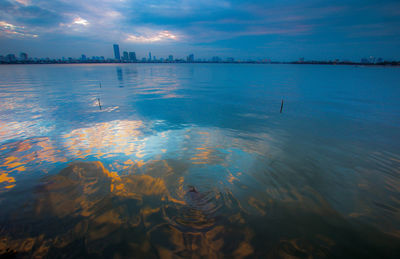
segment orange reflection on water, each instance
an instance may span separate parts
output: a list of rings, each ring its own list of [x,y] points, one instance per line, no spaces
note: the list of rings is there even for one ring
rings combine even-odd
[[[189,158],[192,162],[192,164],[212,164],[219,163],[223,162],[224,159],[218,151],[217,148],[212,146],[214,144],[213,141],[212,137],[216,137],[213,135],[211,136],[209,132],[205,131],[197,131],[196,134],[200,136],[195,136],[195,140],[194,143],[199,142],[200,144],[201,142],[200,147],[193,148],[196,152],[193,157]],[[194,136],[190,135],[185,135],[185,139],[190,139]]]
[[[142,135],[140,129],[144,124],[140,121],[117,120],[115,121],[107,122],[95,124],[93,127],[83,128],[76,129],[67,134],[63,135],[65,142],[64,146],[72,155],[78,158],[85,158],[90,155],[97,157],[109,157],[116,153],[128,155],[134,154],[138,157],[143,157],[141,151],[144,147],[144,144],[141,144],[138,137]]]
[[[51,142],[50,138],[33,138],[22,141],[10,143],[2,148],[10,150],[4,159],[4,162],[0,165],[5,171],[2,175],[2,179],[8,179],[12,178],[13,186],[15,186],[15,175],[10,176],[10,174],[17,172],[21,172],[26,171],[33,166],[46,162],[50,163],[65,162],[68,160],[61,155],[61,151],[56,149]]]
[[[54,163],[59,162],[67,162],[66,158],[61,155],[61,151],[55,148],[50,139],[46,137],[41,138],[35,138],[26,140],[19,142],[9,144],[9,146],[14,148],[14,150],[10,152],[6,158],[4,163],[0,166],[5,166],[9,169],[14,168],[22,165],[26,166],[29,162],[33,162],[37,163],[48,162]],[[23,171],[22,169],[18,171]]]
[[[5,189],[10,189],[14,187],[15,185],[15,178],[7,175],[9,174],[3,171],[0,171],[0,187],[7,188]]]

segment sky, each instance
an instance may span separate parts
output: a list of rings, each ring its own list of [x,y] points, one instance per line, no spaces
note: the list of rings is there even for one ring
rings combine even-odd
[[[158,58],[165,57],[171,54],[182,59],[193,52],[196,58],[211,58],[212,56],[231,57],[238,59],[253,59],[266,58],[285,61],[294,60],[303,57],[307,60],[327,60],[336,59],[358,61],[364,57],[374,56],[389,60],[400,60],[400,0],[394,0],[259,0],[142,0],[0,0],[0,55],[24,52],[33,57],[79,57],[80,55],[113,57],[112,43],[120,44],[120,50],[135,51],[139,58],[147,56],[149,51]]]

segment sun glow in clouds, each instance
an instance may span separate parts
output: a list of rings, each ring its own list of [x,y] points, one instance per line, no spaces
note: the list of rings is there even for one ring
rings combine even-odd
[[[18,29],[18,27],[3,21],[0,21],[0,27],[4,29],[13,30],[15,30],[17,27]],[[23,28],[22,26],[21,28]]]
[[[38,35],[27,33],[25,31],[25,27],[23,26],[18,26],[8,23],[4,21],[0,21],[0,34],[1,34],[5,33],[6,35],[13,36],[26,37],[30,37],[34,38],[38,37]]]
[[[28,6],[30,4],[30,0],[14,0],[17,2],[25,6]]]
[[[60,23],[60,26],[72,27],[73,26],[82,26],[86,27],[90,25],[90,24],[87,20],[82,18],[78,16],[79,17],[74,18],[72,22],[68,24]]]
[[[80,17],[78,17],[73,20],[73,24],[83,25],[84,26],[88,26],[89,24],[90,23],[86,20]]]
[[[178,40],[178,36],[170,32],[171,31],[163,30],[165,31],[161,31],[153,33],[149,33],[146,35],[138,35],[128,34],[128,36],[125,41],[138,43],[151,42],[157,42],[171,40]]]

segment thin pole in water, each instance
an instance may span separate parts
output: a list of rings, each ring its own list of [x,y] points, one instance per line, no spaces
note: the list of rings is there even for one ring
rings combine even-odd
[[[281,114],[282,112],[284,102],[283,99],[282,99],[280,111]]]
[[[101,82],[99,82],[99,85],[101,89]]]
[[[102,110],[100,102],[100,99],[98,97],[98,102],[100,110]]]

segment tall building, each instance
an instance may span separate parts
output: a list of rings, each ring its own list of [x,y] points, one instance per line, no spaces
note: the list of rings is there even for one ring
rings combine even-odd
[[[123,54],[123,59],[124,61],[128,61],[129,60],[129,56],[127,51],[124,51]]]
[[[151,61],[151,52],[149,52],[149,59],[147,60]]]
[[[375,57],[371,56],[369,58],[369,63],[373,64],[374,62],[375,64],[375,59],[376,61]]]
[[[5,59],[7,63],[8,62],[15,62],[16,60],[15,54],[8,54]]]
[[[212,62],[221,62],[221,58],[217,56],[213,56],[215,57],[212,57]]]
[[[194,54],[189,54],[191,55],[187,56],[187,62],[194,62]]]
[[[114,44],[113,46],[114,52],[114,56],[116,60],[120,60],[121,59],[120,56],[119,46],[118,44]]]
[[[21,52],[20,55],[20,60],[24,61],[28,60],[28,55],[25,53]]]
[[[132,61],[136,61],[136,53],[134,52],[129,52],[129,60]]]
[[[169,55],[168,60],[168,61],[172,62],[173,60],[173,55]]]

